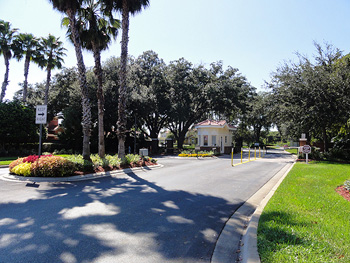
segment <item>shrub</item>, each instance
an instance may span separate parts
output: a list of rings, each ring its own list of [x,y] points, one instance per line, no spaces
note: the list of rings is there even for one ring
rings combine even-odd
[[[143,159],[143,161],[147,162],[145,161],[153,163],[157,163],[157,159],[152,158],[148,156],[144,156]]]
[[[140,156],[136,154],[127,154],[122,161],[122,164],[126,165],[135,164],[140,161]]]
[[[93,163],[86,160],[84,160],[82,155],[73,155],[65,157],[68,160],[74,163],[75,165],[75,169],[80,171],[87,172],[93,171]]]
[[[121,163],[121,159],[117,157],[119,156],[117,155],[113,155],[115,156],[110,155],[106,155],[105,159],[108,160],[109,164],[110,165],[114,167],[119,168]]]
[[[31,174],[31,165],[33,165],[29,162],[24,162],[26,163],[22,163],[17,165],[12,169],[12,173],[14,173],[18,175],[25,176],[30,176]]]
[[[211,157],[215,154],[214,153],[213,151],[200,151],[197,153],[189,151],[185,151],[187,150],[183,151],[177,156],[182,157]]]
[[[101,158],[100,157],[98,154],[91,154],[90,157],[93,164],[95,168],[99,166],[102,166],[103,164],[103,159]]]
[[[37,155],[30,155],[26,157],[23,160],[23,162],[33,163],[37,160],[39,159],[39,156]],[[41,155],[40,158],[44,158],[44,157],[53,156],[50,154],[48,155]]]
[[[17,166],[18,165],[23,163],[23,159],[25,158],[17,158],[19,159],[15,160],[9,164],[9,170],[11,174],[13,169],[13,168]]]
[[[31,168],[31,172],[33,176],[42,177],[60,177],[69,176],[73,174],[75,170],[76,167],[74,163],[62,157],[56,156],[47,156],[43,158],[39,158],[36,162],[32,163]]]
[[[324,153],[324,157],[328,160],[334,161],[341,160],[347,160],[349,159],[349,155],[347,151],[343,149],[337,148],[333,148],[328,151],[329,152]]]

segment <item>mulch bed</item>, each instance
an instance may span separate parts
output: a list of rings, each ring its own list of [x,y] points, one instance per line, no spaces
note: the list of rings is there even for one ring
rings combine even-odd
[[[336,188],[336,190],[338,193],[339,194],[344,198],[349,201],[350,201],[350,195],[349,190],[346,190],[344,186],[340,186]]]
[[[81,175],[95,173],[112,171],[125,169],[130,168],[140,167],[144,167],[156,165],[158,164],[146,161],[141,161],[137,163],[129,165],[122,165],[118,168],[110,166],[104,168],[100,166],[96,168],[92,171],[75,171],[74,174],[77,175]]]

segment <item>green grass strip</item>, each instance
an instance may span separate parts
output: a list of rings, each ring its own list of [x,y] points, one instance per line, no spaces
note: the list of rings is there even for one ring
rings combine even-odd
[[[308,165],[301,163],[297,163],[282,183],[265,208],[260,218],[258,230],[258,249],[262,263],[307,262],[350,262],[350,202],[346,200],[335,191],[336,187],[342,185],[346,179],[350,179],[350,164],[335,164],[323,162],[312,162]]]
[[[291,149],[286,149],[286,151],[292,154],[297,155],[298,153],[298,149],[296,148],[289,148]]]

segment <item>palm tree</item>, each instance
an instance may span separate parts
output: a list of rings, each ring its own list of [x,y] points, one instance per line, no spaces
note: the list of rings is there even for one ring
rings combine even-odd
[[[95,64],[94,73],[97,79],[98,86],[97,90],[98,108],[98,135],[99,139],[98,148],[98,153],[101,158],[105,157],[104,123],[103,119],[104,117],[104,105],[103,82],[103,73],[101,63],[101,51],[106,50],[113,39],[116,39],[120,25],[119,20],[114,20],[113,17],[106,17],[100,2],[92,0],[87,0],[86,5],[78,11],[77,23],[81,41],[83,48],[93,52],[94,60]],[[64,18],[62,22],[63,26],[68,26],[69,22],[68,18]],[[72,35],[70,30],[68,30],[68,36],[72,41]]]
[[[5,97],[6,90],[9,80],[8,82],[9,72],[9,60],[11,59],[12,55],[11,48],[12,50],[12,44],[13,38],[18,30],[17,28],[11,28],[11,24],[8,22],[1,20],[0,21],[0,55],[3,55],[6,69],[2,86],[0,98],[0,102],[2,102],[4,97]]]
[[[118,157],[122,159],[125,155],[125,145],[126,123],[126,106],[127,88],[126,84],[127,74],[127,67],[128,45],[129,37],[128,39],[129,23],[129,14],[133,15],[137,13],[142,11],[142,9],[149,6],[149,0],[103,0],[109,9],[118,11],[122,13],[122,31],[121,54],[121,60],[120,83],[119,90],[118,113],[118,120],[117,124],[118,130]]]
[[[76,54],[80,85],[82,96],[82,107],[83,113],[82,119],[83,141],[83,158],[86,160],[90,160],[90,146],[91,124],[91,108],[89,99],[88,94],[88,87],[86,77],[86,70],[85,65],[83,59],[81,42],[80,39],[76,21],[75,16],[78,10],[81,7],[83,0],[49,0],[52,4],[54,8],[61,12],[66,13],[69,19],[69,24],[71,31]]]
[[[39,66],[42,68],[46,68],[47,74],[45,89],[45,95],[44,104],[47,105],[48,101],[49,90],[51,79],[51,70],[57,68],[59,69],[62,68],[62,64],[64,61],[62,57],[66,55],[65,53],[66,49],[63,46],[63,42],[59,41],[59,39],[54,36],[50,34],[47,38],[41,38],[40,45],[40,56],[38,60]]]
[[[35,37],[34,36],[33,34],[25,33],[21,33],[17,35],[16,35],[14,40],[13,43],[13,50],[14,56],[18,61],[25,57],[24,70],[24,76],[23,95],[23,99],[22,97],[23,102],[26,102],[27,98],[28,77],[30,61],[32,61],[36,63],[38,63],[39,55],[39,39]]]

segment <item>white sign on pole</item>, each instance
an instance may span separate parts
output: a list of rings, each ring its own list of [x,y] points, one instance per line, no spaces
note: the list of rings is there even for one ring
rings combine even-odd
[[[304,145],[302,148],[303,153],[306,155],[306,164],[308,164],[308,154],[311,153],[311,146],[307,145]]]
[[[307,145],[304,145],[302,148],[302,152],[306,154],[307,153],[311,153],[311,146]]]
[[[39,124],[46,124],[47,120],[47,105],[37,105],[36,108],[36,122],[34,123]]]

